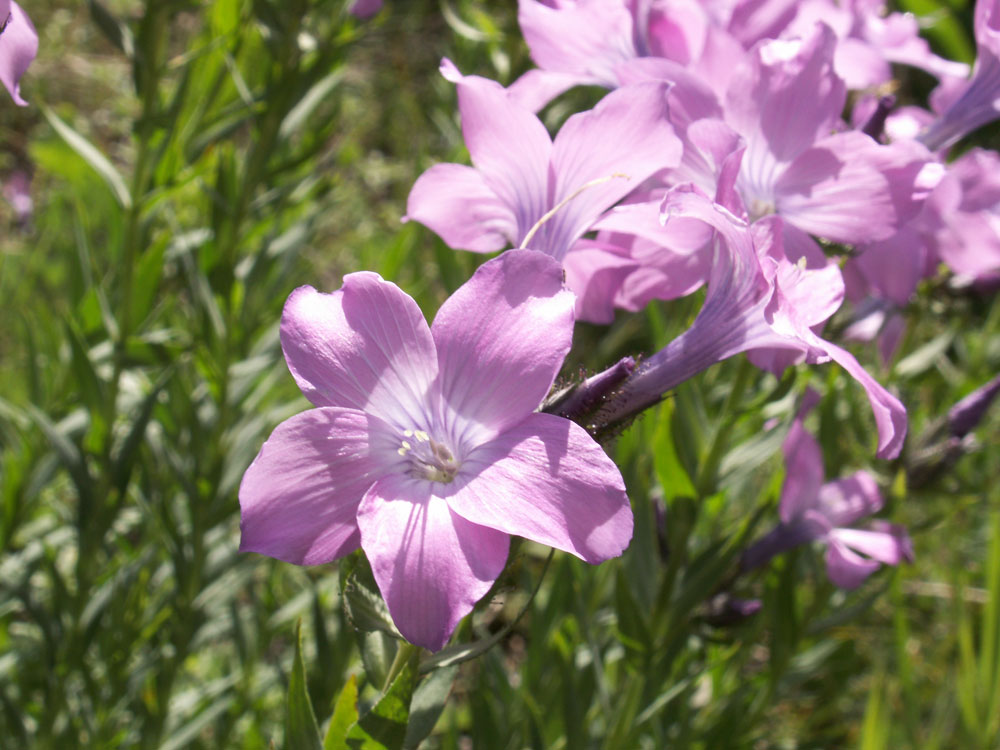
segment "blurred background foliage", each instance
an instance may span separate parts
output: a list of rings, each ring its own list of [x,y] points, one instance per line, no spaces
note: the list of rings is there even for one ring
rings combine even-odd
[[[394,647],[388,635],[357,632],[346,619],[339,589],[356,561],[305,569],[238,552],[238,481],[273,426],[308,406],[289,377],[278,347],[277,325],[287,293],[305,283],[332,290],[350,270],[373,269],[413,294],[429,316],[484,258],[449,250],[425,228],[400,222],[411,183],[431,163],[465,160],[452,86],[436,73],[444,55],[464,70],[509,82],[531,65],[516,23],[516,4],[466,0],[394,1],[370,23],[351,19],[340,0],[106,0],[64,4],[39,0],[28,8],[40,34],[40,52],[22,87],[31,107],[0,107],[0,182],[28,174],[35,208],[28,218],[0,203],[0,449],[0,746],[192,748],[297,746],[286,730],[286,696],[304,681],[320,727],[330,720],[336,697],[357,689],[362,708],[377,700]],[[935,441],[933,426],[954,402],[1000,370],[1000,308],[994,296],[952,290],[939,278],[926,283],[908,310],[909,334],[893,364],[880,366],[870,346],[853,350],[911,409],[910,448],[899,461],[875,463],[871,417],[861,389],[835,367],[799,368],[776,381],[738,358],[685,384],[610,445],[624,472],[638,521],[633,545],[623,557],[593,569],[572,557],[524,543],[515,548],[508,572],[457,633],[462,643],[502,636],[487,653],[421,682],[406,744],[435,748],[996,748],[1000,740],[1000,490],[995,480],[1000,420],[990,416],[960,450]],[[734,563],[747,541],[773,524],[783,473],[779,449],[798,397],[809,383],[825,396],[808,425],[819,433],[830,478],[864,466],[876,472],[889,499],[885,516],[910,527],[918,556],[915,565],[881,572],[856,592],[837,591],[825,579],[821,550],[800,548],[750,577],[734,579]],[[566,378],[663,345],[691,323],[698,296],[620,316],[610,329],[580,325]],[[971,58],[971,2],[914,0],[900,4],[928,18],[928,35],[944,55]],[[551,127],[601,94],[579,89],[557,100],[543,115]],[[726,596],[763,599],[762,611],[748,619],[725,616]],[[303,670],[295,670],[296,622],[302,621]]]

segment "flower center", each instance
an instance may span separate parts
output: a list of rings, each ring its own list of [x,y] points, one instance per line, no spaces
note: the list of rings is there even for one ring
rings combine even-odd
[[[750,224],[765,216],[771,215],[776,212],[776,206],[773,200],[755,198],[750,203],[749,208]]]
[[[432,438],[424,430],[404,430],[403,439],[397,453],[409,459],[408,473],[414,477],[442,483],[449,483],[453,481],[459,469],[459,463],[448,448]]]

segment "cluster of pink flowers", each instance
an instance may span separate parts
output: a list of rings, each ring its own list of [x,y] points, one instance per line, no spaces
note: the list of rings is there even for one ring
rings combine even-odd
[[[519,0],[520,27],[537,66],[508,87],[441,62],[441,74],[455,85],[470,164],[437,164],[420,177],[409,195],[406,218],[427,225],[454,249],[490,253],[512,248],[484,266],[441,310],[429,329],[409,296],[372,274],[354,274],[331,296],[300,288],[289,300],[281,327],[286,360],[302,390],[318,408],[281,424],[248,471],[241,489],[243,548],[306,564],[328,561],[362,546],[394,619],[407,639],[437,649],[504,568],[508,534],[519,534],[597,562],[620,553],[630,539],[632,519],[619,472],[593,440],[572,422],[535,413],[569,348],[573,319],[610,323],[615,309],[638,310],[654,299],[675,299],[707,285],[704,304],[692,327],[660,352],[591,380],[616,384],[602,411],[609,423],[634,415],[698,372],[739,352],[774,374],[798,363],[836,362],[865,389],[877,424],[879,458],[898,456],[907,431],[906,409],[847,350],[822,337],[822,328],[847,297],[881,317],[852,331],[899,340],[894,309],[906,303],[919,281],[946,263],[959,283],[1000,280],[1000,183],[996,153],[974,150],[949,163],[947,149],[975,128],[1000,116],[1000,0],[977,0],[975,68],[933,55],[911,15],[889,13],[880,0]],[[845,527],[882,506],[878,490],[867,473],[824,484],[821,455],[798,417],[793,427],[780,527],[746,557],[748,567],[795,542],[825,540],[831,577],[838,585],[855,586],[880,563],[895,564],[911,555],[904,531],[891,526],[865,532]],[[916,66],[940,81],[929,110],[894,106],[884,92],[894,65]],[[611,90],[592,110],[571,115],[553,139],[536,113],[557,95],[581,83]]]

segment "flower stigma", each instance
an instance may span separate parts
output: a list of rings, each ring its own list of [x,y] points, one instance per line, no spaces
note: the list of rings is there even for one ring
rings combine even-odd
[[[401,445],[397,452],[401,456],[408,457],[410,465],[407,473],[414,477],[447,484],[453,481],[459,469],[459,463],[447,447],[432,438],[424,430],[404,430]]]

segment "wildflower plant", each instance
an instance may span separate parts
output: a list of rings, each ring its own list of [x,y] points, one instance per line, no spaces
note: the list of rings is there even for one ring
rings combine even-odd
[[[1000,531],[994,467],[1000,335],[997,155],[987,125],[996,119],[996,0],[948,3],[923,20],[880,0],[786,2],[663,0],[520,0],[516,3],[333,0],[91,1],[74,11],[32,6],[0,1],[0,78],[14,103],[0,113],[0,178],[4,185],[0,352],[0,736],[17,747],[568,748],[823,746],[993,747],[1000,736]]]

